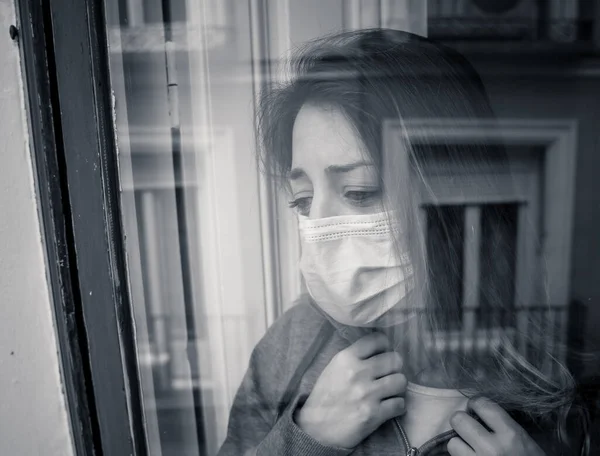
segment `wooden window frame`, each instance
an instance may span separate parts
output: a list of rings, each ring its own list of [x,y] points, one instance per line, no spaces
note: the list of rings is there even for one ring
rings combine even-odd
[[[138,375],[138,370],[123,244],[112,101],[109,79],[108,52],[103,2],[91,0],[17,0],[21,44],[29,107],[29,118],[48,271],[53,300],[63,379],[75,450],[77,455],[148,455]]]

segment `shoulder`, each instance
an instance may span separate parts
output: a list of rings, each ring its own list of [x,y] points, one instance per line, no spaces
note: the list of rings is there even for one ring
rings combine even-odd
[[[258,388],[266,401],[282,397],[287,385],[299,366],[326,320],[318,311],[313,308],[307,299],[300,297],[293,306],[271,325],[253,350],[250,361],[248,379],[254,388]]]
[[[289,355],[307,348],[314,339],[320,329],[326,320],[310,303],[309,298],[305,295],[301,295],[288,310],[275,321],[268,329],[263,337],[257,345],[256,349],[262,352],[264,351],[272,356],[281,355]]]

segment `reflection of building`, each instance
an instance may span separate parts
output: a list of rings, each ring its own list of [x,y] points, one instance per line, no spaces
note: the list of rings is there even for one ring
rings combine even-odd
[[[576,43],[579,48],[593,49],[593,32],[595,8],[593,2],[574,0],[551,0],[542,2],[534,0],[462,0],[447,2],[440,0],[428,1],[429,19],[429,36],[436,38],[468,41],[504,41],[503,46],[512,41],[524,41],[537,47],[546,45],[554,46],[558,43]]]
[[[528,194],[518,206],[518,214],[512,226],[496,227],[496,235],[515,245],[515,305],[519,307],[547,301],[553,310],[547,317],[557,322],[555,327],[541,316],[536,320],[547,327],[547,339],[563,338],[571,344],[575,333],[588,349],[597,349],[600,341],[594,328],[600,316],[597,305],[600,296],[593,271],[599,267],[595,253],[600,250],[600,243],[593,221],[598,220],[597,197],[600,192],[594,175],[599,163],[597,158],[598,134],[595,124],[600,96],[600,7],[597,2],[562,0],[537,1],[533,0],[464,0],[452,1],[428,0],[428,35],[458,49],[470,59],[482,76],[498,118],[505,122],[504,139],[510,146],[510,155],[518,161],[513,167],[524,184],[518,186]],[[457,231],[457,241],[465,245],[463,274],[470,275],[478,268],[482,278],[486,271],[475,266],[474,250],[467,247],[474,237],[486,235],[484,211],[477,214],[467,207],[464,211],[449,215],[447,221],[458,218],[457,228],[470,216],[479,221],[480,232],[467,237],[469,222]],[[589,379],[594,367],[584,368],[573,359],[567,359],[576,376]],[[526,287],[522,276],[524,269],[535,288],[519,290],[519,280]],[[528,228],[530,240],[520,241],[525,217],[529,220]],[[582,302],[589,313],[586,320],[576,312]],[[547,277],[545,283],[535,282],[536,270]],[[519,268],[519,261],[528,264]]]
[[[530,336],[532,320],[542,328],[545,347],[557,358],[565,360],[565,353],[559,346],[566,341],[568,310],[568,272],[572,202],[575,139],[577,131],[574,121],[543,121],[503,119],[493,123],[440,119],[407,121],[405,129],[422,158],[423,173],[427,181],[419,190],[422,222],[426,241],[429,267],[433,277],[431,285],[432,297],[446,314],[445,331],[439,340],[441,349],[462,350],[466,347],[480,347],[484,352],[503,335],[514,342],[520,352],[527,357],[528,345],[524,337],[514,338],[514,333]],[[466,147],[472,144],[487,144],[491,155],[484,161],[464,155],[467,166],[451,161],[445,148],[449,143]],[[387,133],[389,146],[401,151],[401,125],[390,124]],[[502,144],[509,157],[508,162],[497,160],[492,147]]]
[[[162,14],[157,2],[123,1],[110,33],[112,56],[124,55],[111,63],[114,72],[123,71],[121,101],[128,107],[118,131],[129,130],[129,150],[119,148],[131,162],[131,176],[121,175],[126,209],[137,219],[138,253],[128,244],[133,304],[143,311],[147,331],[138,331],[140,361],[152,367],[152,380],[161,427],[191,404],[182,399],[182,391],[199,390],[203,398],[206,433],[209,448],[215,447],[223,432],[233,393],[243,373],[252,347],[275,317],[287,308],[302,287],[297,269],[298,244],[293,220],[255,171],[252,115],[255,91],[277,76],[271,65],[293,45],[337,29],[384,25],[396,28],[411,24],[467,54],[482,73],[507,141],[517,184],[515,194],[485,194],[485,180],[502,175],[504,170],[490,168],[487,173],[438,179],[449,198],[440,212],[431,211],[432,201],[422,201],[429,242],[434,242],[444,227],[452,227],[450,238],[462,264],[461,275],[446,277],[448,306],[456,307],[457,320],[450,323],[447,344],[452,345],[457,331],[476,332],[489,326],[481,316],[468,310],[485,308],[475,292],[477,285],[493,288],[491,276],[512,282],[512,292],[496,298],[512,300],[517,309],[545,301],[539,279],[543,271],[550,276],[550,302],[558,310],[551,316],[557,324],[566,322],[564,309],[573,300],[600,301],[593,275],[600,267],[586,249],[600,250],[600,241],[594,234],[592,197],[599,192],[594,174],[597,169],[595,115],[600,86],[595,11],[586,9],[594,2],[562,0],[539,1],[429,0],[427,18],[423,0],[268,1],[179,2],[173,6],[173,36],[179,94],[177,115],[181,126],[184,179],[175,182],[172,169],[170,104],[168,99]],[[195,312],[192,326],[186,317],[174,190],[183,189],[188,210],[186,246],[191,252]],[[488,214],[489,205],[502,205],[505,214],[502,223]],[[432,244],[432,262],[441,265],[450,260]],[[436,118],[428,120],[439,137],[450,134]],[[443,158],[432,156],[428,171],[433,174],[443,166]],[[465,124],[460,140],[466,143],[478,133]],[[200,359],[197,371],[190,371],[189,355]],[[495,327],[518,326],[518,314],[510,324],[497,321]],[[548,337],[566,338],[565,327]],[[498,260],[492,263],[481,261],[492,255]],[[168,432],[163,441],[178,441]],[[493,252],[489,248],[493,243],[502,247]],[[503,12],[491,9],[504,3]],[[199,353],[190,355],[190,345]]]
[[[540,268],[547,278],[546,284],[538,283],[531,299],[539,301],[546,297],[552,305],[565,306],[576,300],[593,302],[597,295],[592,276],[585,272],[591,260],[586,253],[589,243],[598,242],[591,226],[584,223],[592,194],[597,192],[590,170],[598,163],[593,152],[597,137],[593,119],[598,106],[587,101],[598,99],[600,87],[598,7],[595,2],[556,0],[545,2],[515,0],[498,2],[479,0],[465,0],[456,2],[429,2],[429,34],[462,51],[474,64],[484,79],[497,116],[512,125],[505,132],[505,141],[523,147],[527,141],[528,153],[515,152],[514,157],[529,157],[531,174],[524,181],[535,192],[525,207],[537,214],[531,218],[531,228],[535,240],[524,243],[532,250],[528,265]],[[572,229],[571,241],[560,247],[552,244],[569,236]],[[546,257],[560,252],[562,256],[551,259]],[[564,212],[556,212],[556,206],[562,206]],[[561,139],[558,131],[563,131],[565,136]]]

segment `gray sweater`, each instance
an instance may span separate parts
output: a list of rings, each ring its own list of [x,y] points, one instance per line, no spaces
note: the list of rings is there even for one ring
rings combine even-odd
[[[270,327],[265,335],[253,350],[248,369],[238,390],[231,410],[227,437],[217,456],[280,456],[341,456],[352,454],[357,456],[376,455],[380,456],[405,455],[409,449],[397,420],[391,420],[384,424],[355,448],[349,449],[323,446],[300,429],[293,419],[293,413],[308,396],[321,373],[335,355],[365,334],[366,330],[344,326],[330,319],[305,296]],[[418,456],[445,455],[447,441],[458,434],[450,430],[434,438],[418,449]]]

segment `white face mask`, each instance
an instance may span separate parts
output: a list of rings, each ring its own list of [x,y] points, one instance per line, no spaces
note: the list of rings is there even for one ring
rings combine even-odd
[[[406,302],[407,295],[414,287],[413,268],[409,253],[405,251],[398,255],[394,243],[394,237],[400,233],[399,224],[386,213],[362,215],[338,216],[312,220],[306,217],[299,216],[299,226],[302,249],[300,268],[310,294],[320,308],[341,324],[356,326],[374,326],[379,318],[391,309]],[[403,320],[408,319],[409,314],[404,314]],[[395,319],[394,324],[402,322]]]

